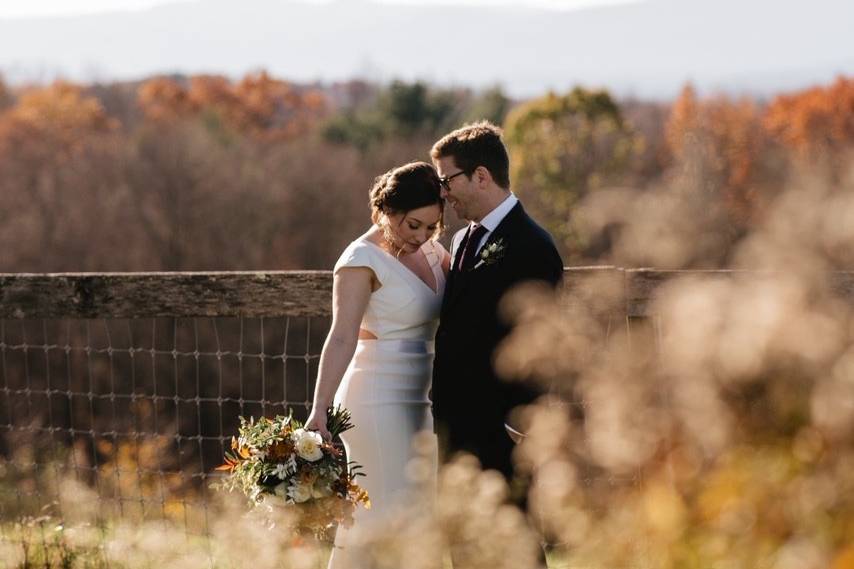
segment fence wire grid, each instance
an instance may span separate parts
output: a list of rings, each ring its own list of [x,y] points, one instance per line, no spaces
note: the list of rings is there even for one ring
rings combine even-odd
[[[284,317],[280,318],[165,318],[109,320],[0,320],[0,449],[7,458],[0,479],[0,518],[8,520],[47,512],[61,519],[63,513],[58,478],[69,476],[90,486],[98,497],[97,514],[101,519],[162,516],[183,522],[189,532],[206,532],[205,506],[211,483],[242,417],[270,416],[292,410],[297,418],[304,418],[310,406],[319,355],[330,320],[324,317]]]

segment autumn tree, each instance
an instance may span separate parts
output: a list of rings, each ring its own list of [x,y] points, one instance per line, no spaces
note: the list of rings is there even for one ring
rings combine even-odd
[[[579,87],[564,95],[550,94],[528,102],[512,110],[506,120],[506,138],[511,155],[513,189],[522,196],[557,239],[567,259],[581,257],[590,243],[589,236],[583,235],[573,219],[575,207],[586,194],[611,185],[626,183],[634,159],[641,148],[642,140],[624,120],[618,105],[606,91],[587,90]]]
[[[237,132],[269,139],[289,138],[303,134],[309,130],[317,120],[324,116],[326,109],[325,97],[319,91],[309,88],[298,88],[290,83],[273,78],[265,72],[248,75],[234,85],[221,76],[198,76],[191,79],[189,97],[198,107],[218,114],[221,120]]]
[[[50,151],[58,151],[63,159],[74,155],[89,134],[108,132],[117,125],[107,116],[99,102],[93,97],[85,95],[82,88],[76,85],[59,81],[48,87],[32,89],[23,93],[15,106],[2,115],[2,131],[0,131],[0,151],[7,152],[34,142],[40,145],[46,143],[50,144]]]
[[[191,98],[187,89],[173,78],[159,77],[147,81],[140,86],[138,92],[138,102],[146,118],[157,121],[173,121],[177,119],[186,117],[198,111],[198,106]]]
[[[770,104],[764,117],[764,125],[774,138],[801,157],[808,160],[838,156],[839,151],[850,150],[854,144],[854,78],[839,77],[832,85],[815,87],[796,93],[778,96]]]
[[[56,255],[61,243],[67,242],[70,233],[79,234],[91,227],[83,220],[97,213],[85,210],[84,204],[107,208],[109,170],[117,125],[104,111],[97,99],[85,94],[81,87],[67,82],[57,82],[47,87],[29,89],[21,94],[16,104],[0,114],[0,198],[4,201],[0,210],[12,214],[2,228],[7,243],[16,242],[18,246],[3,253],[2,264],[16,266],[17,270],[36,265],[40,257]],[[90,199],[96,193],[100,199]],[[55,270],[63,268],[60,263]]]
[[[292,138],[306,133],[326,114],[327,104],[324,95],[316,89],[296,86],[288,82],[273,78],[265,72],[245,76],[241,81],[234,83],[222,76],[202,75],[190,77],[186,86],[173,79],[159,78],[147,82],[139,89],[139,103],[146,117],[152,120],[166,123],[180,119],[200,119],[212,129],[242,135],[246,135],[269,141]]]
[[[310,87],[298,87],[291,83],[271,78],[266,72],[253,75],[247,75],[235,88],[239,98],[243,101],[248,114],[253,120],[256,129],[272,131],[275,137],[292,138],[303,135],[312,130],[319,120],[325,117],[328,111],[328,104],[325,96],[320,90]]]
[[[762,169],[768,140],[761,123],[761,110],[754,101],[744,98],[734,101],[723,95],[700,100],[691,84],[685,86],[674,104],[666,125],[666,134],[669,147],[677,168],[694,180],[703,180],[703,184],[693,187],[706,187],[708,199],[720,202],[729,213],[737,230],[742,231],[753,222],[762,209],[761,179],[766,172]]]

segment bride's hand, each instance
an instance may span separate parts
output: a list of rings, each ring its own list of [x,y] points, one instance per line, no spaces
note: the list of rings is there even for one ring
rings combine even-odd
[[[321,435],[324,440],[329,441],[333,440],[331,434],[328,430],[327,426],[325,409],[320,411],[316,406],[312,410],[304,426],[305,430],[311,430],[316,431]]]

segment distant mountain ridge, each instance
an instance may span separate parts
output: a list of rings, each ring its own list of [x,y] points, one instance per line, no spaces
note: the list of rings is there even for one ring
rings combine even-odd
[[[814,0],[810,2],[780,2],[776,0],[659,0],[570,11],[554,11],[532,8],[376,4],[366,0],[340,0],[326,5],[283,0],[204,0],[159,6],[146,11],[51,18],[0,20],[0,70],[9,80],[50,79],[57,73],[76,80],[134,79],[158,73],[220,73],[236,77],[263,67],[277,76],[302,81],[333,81],[359,77],[373,80],[422,79],[442,85],[486,86],[500,84],[517,97],[538,94],[550,88],[564,90],[575,84],[607,87],[619,94],[658,98],[670,97],[689,79],[702,89],[767,94],[831,80],[837,74],[854,74],[854,43],[850,33],[854,4],[849,0]]]

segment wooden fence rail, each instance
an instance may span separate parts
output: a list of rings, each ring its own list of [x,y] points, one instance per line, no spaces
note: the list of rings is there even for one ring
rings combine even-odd
[[[331,307],[332,275],[330,271],[266,271],[262,272],[113,273],[0,274],[0,318],[20,319],[43,318],[74,318],[233,317],[330,316]],[[610,276],[623,282],[626,315],[632,317],[646,316],[657,289],[664,283],[676,277],[694,276],[702,278],[737,278],[754,272],[725,270],[685,271],[645,269],[630,269],[608,266],[570,267],[565,270],[565,281],[570,287],[589,279]],[[854,271],[828,273],[828,284],[834,292],[854,302]]]

